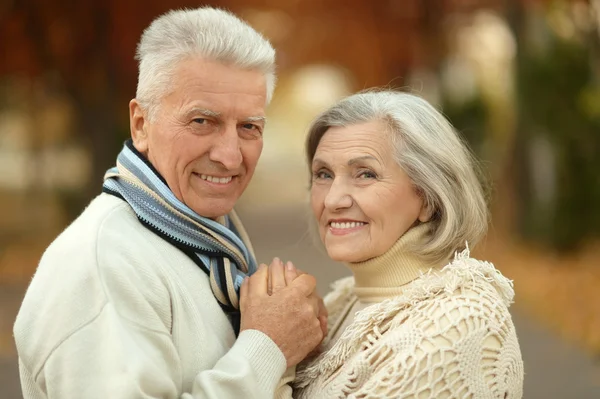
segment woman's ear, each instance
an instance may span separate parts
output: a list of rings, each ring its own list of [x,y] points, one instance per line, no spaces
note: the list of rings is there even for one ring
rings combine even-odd
[[[148,135],[147,131],[148,127],[148,122],[142,108],[136,99],[132,99],[129,104],[130,118],[130,130],[133,143],[136,149],[142,154],[146,155],[148,148]]]
[[[423,205],[420,212],[418,216],[418,220],[422,223],[428,222],[432,217],[433,215],[433,207],[424,201]]]
[[[417,220],[422,223],[428,222],[432,217],[434,212],[434,208],[427,199],[424,190],[417,186],[415,186],[416,193],[421,198],[422,204]]]

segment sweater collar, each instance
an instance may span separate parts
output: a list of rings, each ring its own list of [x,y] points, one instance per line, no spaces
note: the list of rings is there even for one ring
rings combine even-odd
[[[388,251],[381,255],[363,262],[345,264],[353,271],[355,281],[354,294],[363,302],[378,302],[401,294],[404,286],[432,268],[442,266],[424,260],[412,251],[412,246],[425,239],[431,228],[430,223],[423,223],[409,229]]]

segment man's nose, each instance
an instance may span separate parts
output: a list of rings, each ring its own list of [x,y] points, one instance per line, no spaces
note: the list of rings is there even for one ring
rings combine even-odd
[[[214,162],[222,164],[227,170],[235,170],[241,165],[242,161],[241,145],[237,130],[237,126],[225,126],[218,136],[209,154],[209,159]]]

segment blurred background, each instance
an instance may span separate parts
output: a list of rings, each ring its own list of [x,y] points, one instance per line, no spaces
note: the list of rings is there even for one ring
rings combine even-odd
[[[525,398],[600,398],[600,1],[472,0],[228,0],[205,2],[173,0],[79,0],[0,0],[0,398],[21,398],[12,324],[27,285],[46,246],[100,191],[103,173],[113,162],[129,132],[127,103],[135,94],[137,67],[133,57],[140,34],[153,18],[172,8],[212,5],[226,8],[243,17],[272,41],[278,52],[279,83],[269,111],[264,151],[255,176],[238,208],[254,241],[260,261],[267,262],[275,255],[290,260],[319,277],[319,290],[324,294],[330,282],[346,273],[343,267],[328,260],[309,232],[308,173],[303,157],[303,142],[308,124],[315,115],[341,97],[375,85],[410,90],[437,104],[462,133],[483,163],[493,187],[493,221],[487,239],[477,248],[477,256],[493,261],[502,272],[515,281],[516,304],[512,309],[524,356],[526,372]]]

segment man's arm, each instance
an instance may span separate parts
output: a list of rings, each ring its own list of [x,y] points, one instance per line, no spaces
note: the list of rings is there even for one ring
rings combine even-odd
[[[271,398],[278,391],[289,389],[280,385],[280,380],[288,365],[296,364],[321,338],[306,339],[312,334],[307,320],[315,317],[303,302],[311,288],[304,292],[299,286],[276,297],[262,298],[261,302],[249,301],[251,309],[246,309],[243,318],[243,330],[232,348],[209,370],[202,370],[197,374],[190,392],[182,392],[183,374],[181,363],[169,329],[147,298],[148,280],[139,279],[134,269],[121,264],[118,273],[102,280],[108,296],[94,299],[98,293],[91,289],[80,290],[91,293],[89,297],[78,295],[76,299],[71,296],[67,287],[52,300],[56,303],[62,303],[62,309],[52,317],[34,316],[36,328],[26,333],[36,340],[46,340],[52,350],[41,359],[29,363],[26,355],[22,362],[23,385],[44,392],[47,398],[185,398]],[[91,314],[87,321],[58,340],[54,334],[44,335],[45,331],[60,330],[69,316],[94,301],[99,302],[97,311]],[[198,336],[197,346],[210,345],[210,337]],[[166,293],[153,291],[156,297]],[[149,284],[156,291],[157,284]],[[34,313],[29,306],[28,313]]]
[[[182,372],[180,360],[169,331],[156,324],[141,325],[121,316],[128,313],[128,307],[143,299],[128,293],[131,300],[115,304],[107,302],[95,318],[59,343],[42,365],[36,369],[25,368],[37,388],[46,393],[48,398],[187,398],[267,398],[273,396],[278,382],[286,367],[286,359],[275,343],[263,333],[256,330],[243,331],[234,345],[211,369],[200,371],[195,378],[191,392],[182,393]],[[205,337],[199,336],[197,345],[209,345]],[[53,323],[62,323],[58,316]],[[39,339],[44,339],[43,333],[39,331]]]

